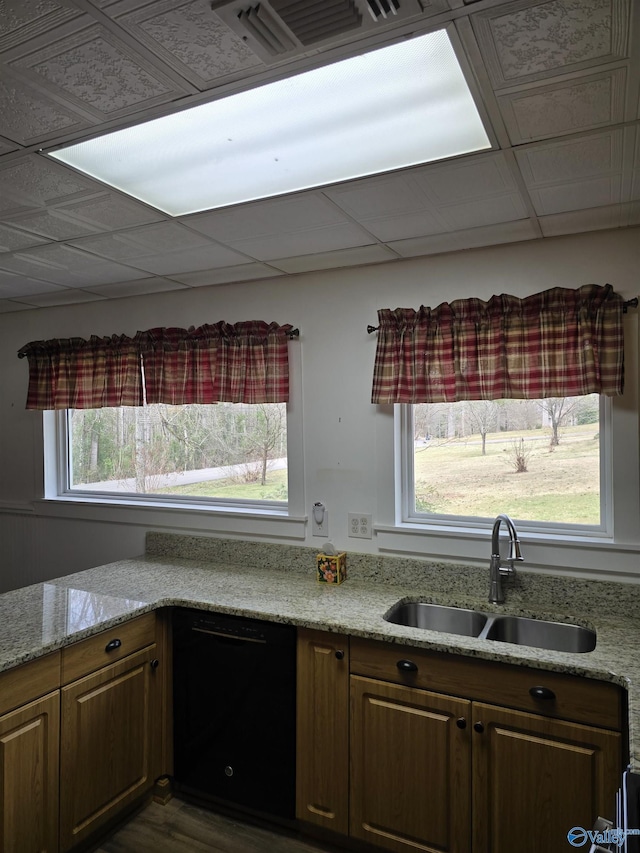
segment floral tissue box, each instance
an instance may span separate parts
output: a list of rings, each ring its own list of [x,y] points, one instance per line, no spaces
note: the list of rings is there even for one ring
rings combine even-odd
[[[342,552],[338,554],[330,555],[320,553],[317,556],[317,578],[318,582],[332,584],[339,584],[346,580],[346,552]]]

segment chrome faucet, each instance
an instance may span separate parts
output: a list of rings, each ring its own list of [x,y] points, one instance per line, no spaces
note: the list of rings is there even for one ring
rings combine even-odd
[[[504,602],[504,594],[502,586],[502,578],[515,575],[514,561],[523,561],[517,531],[511,518],[505,514],[499,514],[496,518],[493,526],[491,547],[490,570],[490,581],[489,602],[500,604]],[[503,521],[507,526],[510,539],[508,565],[502,565],[500,553],[499,538],[500,526]]]

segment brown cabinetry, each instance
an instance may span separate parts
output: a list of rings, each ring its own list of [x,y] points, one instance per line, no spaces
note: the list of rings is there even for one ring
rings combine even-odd
[[[558,853],[567,849],[567,832],[574,826],[591,827],[597,815],[612,817],[622,764],[622,692],[613,685],[577,677],[353,638],[350,642],[350,803],[341,805],[341,816],[349,811],[348,832],[352,837],[391,851],[424,851],[428,853]],[[335,714],[328,691],[335,688],[333,669],[312,668],[309,648],[324,649],[328,664],[336,641],[332,634],[312,633],[313,644],[300,651],[299,687],[302,691],[299,722],[303,733],[307,732],[315,700]],[[335,726],[315,724],[315,752],[322,757],[322,772],[314,776],[313,767],[299,789],[298,816],[313,823],[308,803],[321,802],[319,779],[343,778],[347,747],[335,740]],[[337,691],[345,690],[342,677]]]
[[[296,814],[299,819],[342,834],[348,833],[349,739],[349,638],[343,635],[314,631],[300,628],[298,633],[297,690],[297,767]]]
[[[64,852],[87,838],[97,829],[122,812],[150,789],[156,777],[161,701],[155,633],[155,618],[150,614],[63,650],[62,673],[75,679],[61,688],[60,809],[60,848]],[[105,665],[113,653],[116,661]]]

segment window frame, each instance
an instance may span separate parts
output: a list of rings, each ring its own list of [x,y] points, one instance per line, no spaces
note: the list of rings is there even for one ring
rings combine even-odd
[[[640,567],[637,556],[640,545],[640,451],[638,314],[630,311],[624,318],[625,336],[625,392],[609,401],[610,436],[600,484],[608,495],[603,522],[607,532],[597,534],[571,533],[558,530],[519,528],[525,561],[521,564],[522,570],[606,580],[640,582]],[[426,524],[403,520],[400,435],[398,405],[386,404],[376,407],[376,482],[378,494],[377,521],[374,525],[379,552],[430,559],[430,565],[455,563],[488,568],[492,522],[481,523],[448,517]],[[425,580],[428,584],[428,572],[425,568]]]

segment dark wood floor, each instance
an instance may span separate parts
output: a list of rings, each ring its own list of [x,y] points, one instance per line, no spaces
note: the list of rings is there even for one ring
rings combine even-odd
[[[337,848],[299,839],[293,835],[276,832],[215,813],[174,798],[165,806],[153,802],[100,845],[93,853],[212,853],[315,853],[337,853]]]

